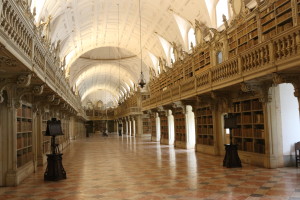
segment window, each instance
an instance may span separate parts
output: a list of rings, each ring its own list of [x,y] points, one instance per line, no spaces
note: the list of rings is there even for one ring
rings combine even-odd
[[[217,54],[217,64],[218,64],[222,63],[223,59],[222,53],[220,50]]]
[[[194,48],[196,44],[195,33],[195,32],[193,28],[191,28],[188,33],[188,44],[189,48],[187,49],[191,50],[193,45]]]
[[[161,69],[159,65],[157,66],[158,74],[162,73],[161,72]]]
[[[173,62],[174,64],[175,60],[174,50],[172,46],[170,49],[170,60],[172,64]]]
[[[223,23],[223,15],[225,15],[227,19],[229,19],[228,12],[228,0],[219,0],[218,4],[217,2],[216,10],[217,26],[218,27],[222,25]]]

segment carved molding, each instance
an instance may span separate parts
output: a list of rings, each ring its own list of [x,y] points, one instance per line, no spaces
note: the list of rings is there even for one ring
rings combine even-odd
[[[172,106],[174,110],[177,109],[182,109],[182,113],[185,114],[186,112],[186,107],[182,101],[176,101],[178,102],[174,102],[172,105]]]
[[[43,93],[44,85],[39,85],[41,86],[34,86],[32,92],[34,95],[41,95]]]
[[[32,75],[31,74],[27,74],[25,75],[20,75],[17,79],[17,85],[22,87],[26,87],[30,85],[31,81],[31,80]]]
[[[14,59],[4,56],[0,56],[0,63],[2,67],[2,64],[6,66],[15,67],[17,66],[17,61]],[[0,49],[3,49],[3,47],[6,48],[2,45],[1,44]]]
[[[273,82],[276,86],[277,85],[283,83],[285,83],[286,82],[282,75],[281,75],[277,73],[274,73],[272,74]]]
[[[252,93],[252,95],[257,95],[259,99],[260,102],[266,103],[271,101],[272,99],[270,95],[269,94],[269,88],[272,87],[272,82],[263,82],[259,84],[253,84],[241,83],[241,90],[245,93]]]
[[[17,109],[21,108],[22,102],[21,104],[21,100],[17,100],[14,104],[14,108]]]
[[[47,101],[49,102],[53,102],[55,98],[55,95],[53,94],[48,96],[47,97]]]
[[[245,83],[246,82],[242,82],[240,85],[241,87],[241,91],[246,93],[251,92],[251,86],[250,85]]]
[[[55,98],[53,102],[54,105],[59,105],[61,100],[59,98]]]

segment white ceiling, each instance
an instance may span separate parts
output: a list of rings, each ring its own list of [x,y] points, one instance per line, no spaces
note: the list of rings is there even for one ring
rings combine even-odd
[[[38,6],[38,22],[46,20],[51,14],[50,30],[51,28],[51,42],[56,43],[59,39],[61,42],[61,49],[60,54],[61,58],[67,57],[67,76],[69,76],[70,84],[74,87],[76,86],[84,104],[88,102],[97,102],[100,100],[105,104],[116,101],[120,95],[120,88],[125,88],[129,92],[128,86],[133,90],[138,81],[141,69],[140,50],[140,31],[139,4],[139,0],[35,0],[34,4],[42,4],[42,6]],[[195,19],[203,22],[210,26],[211,22],[206,4],[207,0],[141,0],[142,32],[142,38],[143,72],[148,83],[149,77],[149,67],[154,67],[148,53],[149,52],[157,57],[165,57],[163,49],[159,40],[158,35],[164,38],[169,42],[175,42],[178,44],[184,43],[173,13],[187,20],[193,26]],[[212,0],[211,3],[218,0]]]

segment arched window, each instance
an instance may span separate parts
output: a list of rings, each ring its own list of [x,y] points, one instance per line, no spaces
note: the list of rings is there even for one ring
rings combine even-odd
[[[223,23],[223,15],[225,15],[228,21],[229,17],[228,12],[228,0],[219,0],[216,6],[216,15],[217,23],[217,27],[221,26]]]
[[[218,64],[222,63],[223,59],[223,56],[221,51],[217,52],[217,62]]]
[[[191,50],[193,45],[194,48],[196,44],[195,33],[195,32],[193,28],[190,28],[189,32],[188,33],[188,44],[189,48],[187,49]]]
[[[176,60],[175,59],[174,50],[172,46],[170,49],[170,59],[171,63],[175,63]]]
[[[157,68],[158,74],[161,74],[161,70],[160,65],[157,65]]]

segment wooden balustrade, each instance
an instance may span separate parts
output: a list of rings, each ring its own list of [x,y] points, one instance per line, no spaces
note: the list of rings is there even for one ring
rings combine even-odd
[[[296,54],[299,52],[299,47],[298,49],[300,43],[299,39],[300,35],[299,31],[293,31],[281,37],[277,38],[276,37],[273,41],[274,50],[275,60],[279,60],[287,58]]]
[[[241,59],[242,73],[251,71],[256,70],[265,66],[266,65],[270,64],[271,60],[270,56],[270,52],[269,45],[265,43],[261,45],[260,46],[250,50],[241,55]]]
[[[2,13],[1,18],[1,28],[7,35],[10,40],[13,41],[26,56],[26,57],[30,58],[31,56],[33,37],[32,38],[33,33],[32,28],[27,27],[23,21],[20,13],[16,12],[16,9],[14,9],[13,3],[14,2],[6,0],[8,1],[3,1],[3,5],[1,13]]]
[[[172,99],[179,99],[180,97],[180,86],[178,85],[174,85],[176,86],[172,86],[171,90],[172,94]]]
[[[204,87],[210,84],[210,70],[206,70],[204,71],[200,74],[197,74],[196,77],[196,86],[197,90],[202,87]]]
[[[181,83],[181,93],[182,95],[187,94],[188,94],[195,91],[195,86],[194,81],[195,83],[195,78],[193,77],[191,78],[190,78],[186,80]]]
[[[224,62],[216,66],[211,68],[212,78],[212,83],[222,81],[226,79],[233,78],[231,77],[239,74],[238,62],[238,58],[236,57],[232,59]]]

